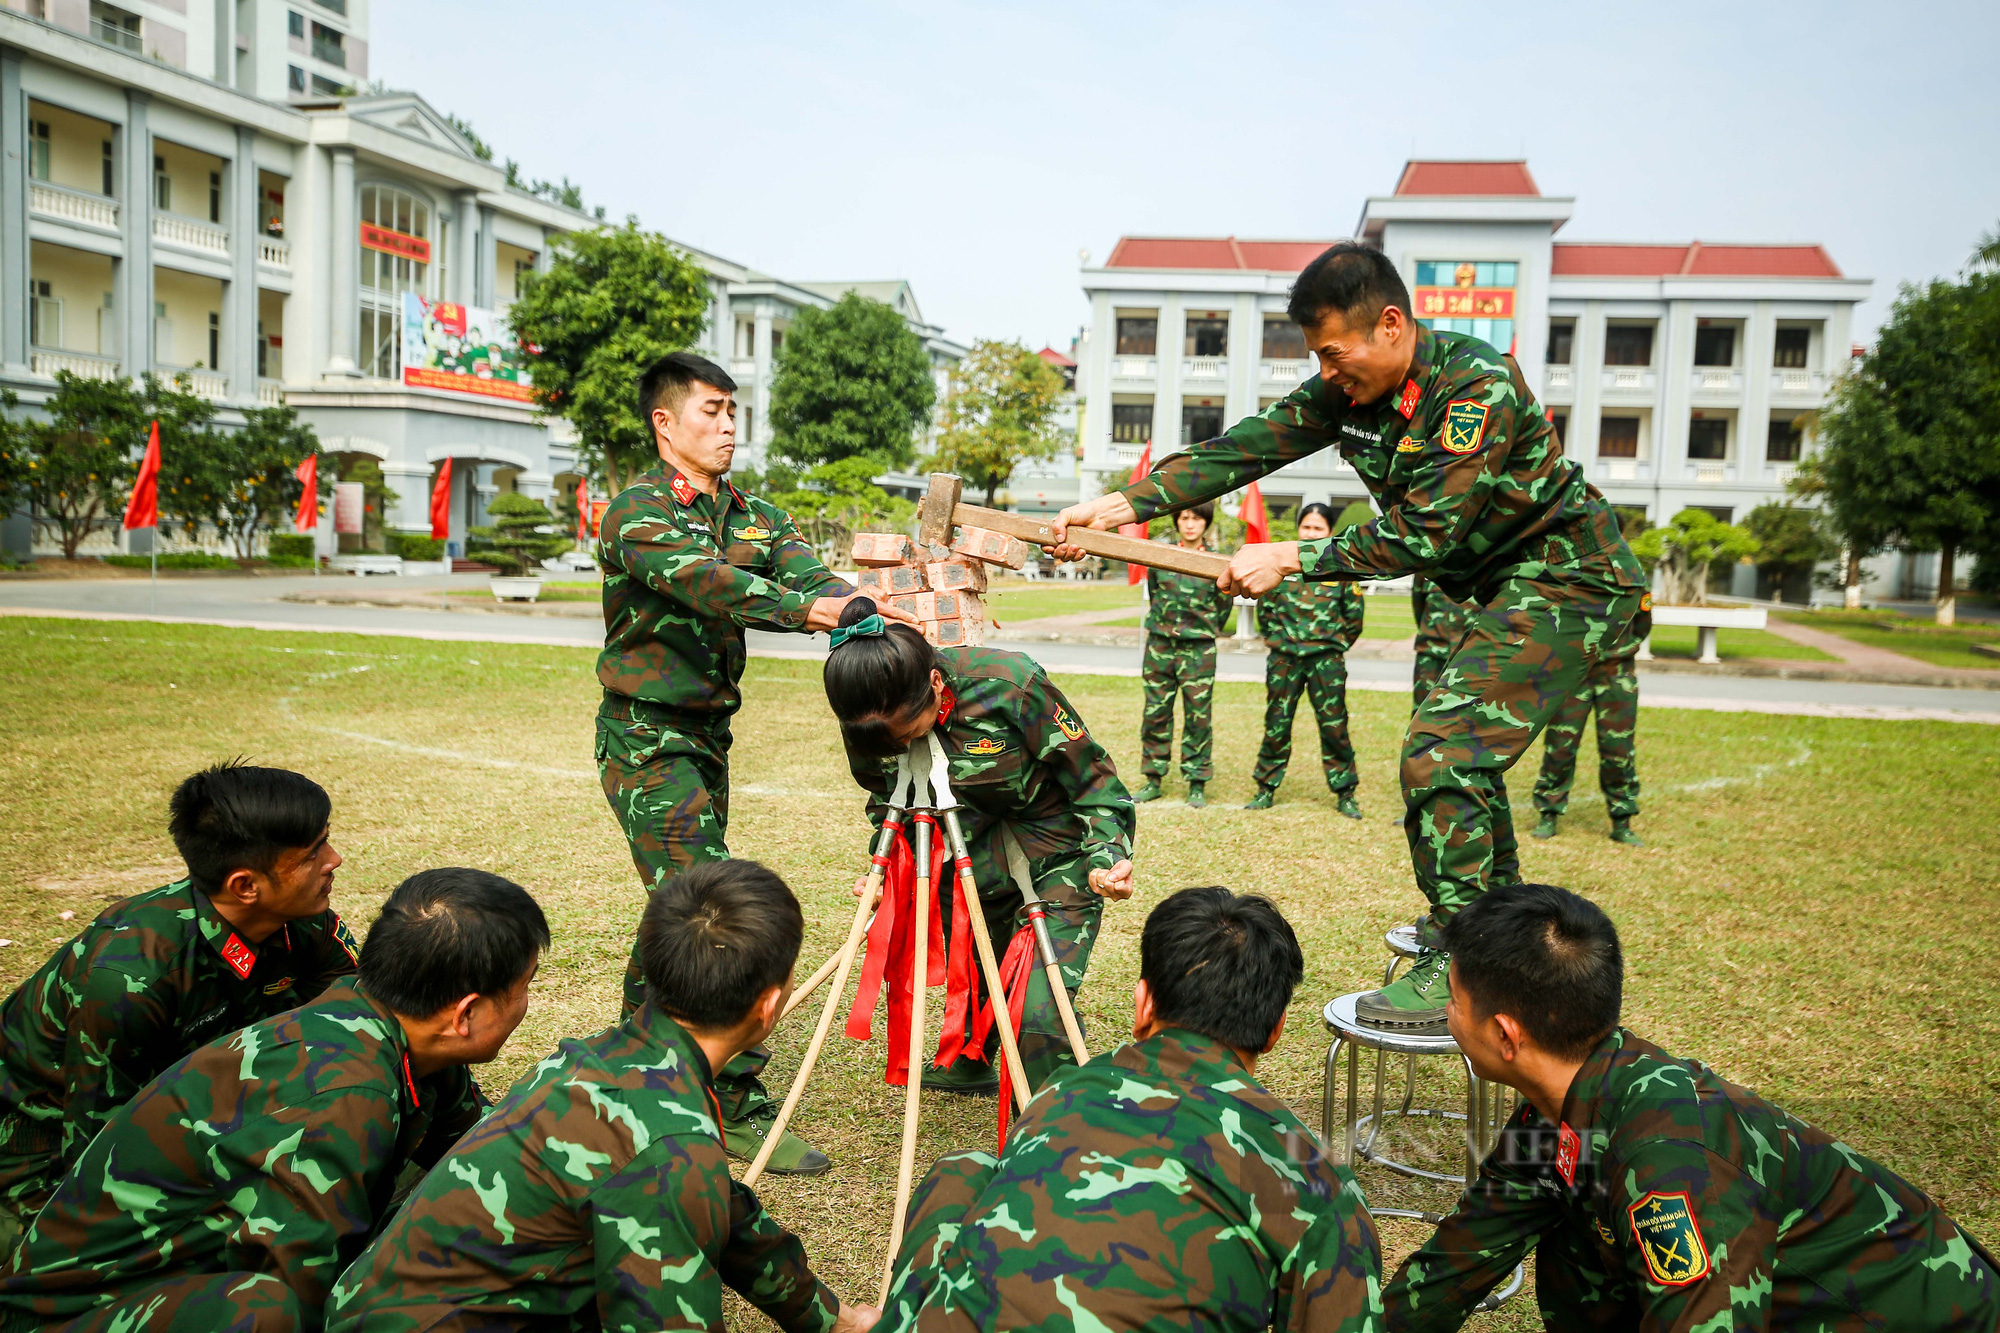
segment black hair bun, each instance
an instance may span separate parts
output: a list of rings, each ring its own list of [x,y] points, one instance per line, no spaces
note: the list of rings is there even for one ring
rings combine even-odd
[[[839,627],[849,627],[872,615],[878,614],[878,608],[873,600],[866,596],[854,596],[844,605],[838,623]]]

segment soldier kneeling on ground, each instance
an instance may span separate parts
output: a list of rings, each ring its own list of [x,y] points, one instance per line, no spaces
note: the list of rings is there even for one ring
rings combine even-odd
[[[1623,959],[1614,926],[1598,907],[1559,887],[1525,884],[1491,890],[1459,911],[1445,928],[1452,966],[1449,1030],[1478,1076],[1519,1089],[1525,1100],[1455,1211],[1397,1273],[1384,1298],[1390,1330],[1456,1330],[1486,1294],[1534,1249],[1541,1318],[1551,1329],[1992,1330],[2000,1318],[2000,1278],[1991,1255],[1918,1190],[1887,1169],[1694,1061],[1675,1058],[1619,1025]]]
[[[498,876],[470,869],[436,869],[413,875],[390,895],[365,942],[357,979],[336,982],[314,1001],[205,1046],[170,1068],[109,1119],[31,1224],[0,1287],[0,1330],[58,1329],[63,1333],[278,1333],[318,1329],[328,1289],[385,1217],[398,1175],[406,1164],[431,1165],[487,1108],[466,1067],[493,1060],[526,1013],[529,986],[550,936],[543,913],[524,889]]]
[[[1058,1074],[1024,1110],[1000,1155],[965,1151],[940,1158],[914,1196],[881,1329],[1199,1328],[1216,1333],[1276,1328],[1365,1333],[1381,1327],[1379,1244],[1354,1175],[1321,1155],[1316,1138],[1254,1077],[1258,1059],[1277,1045],[1292,992],[1303,975],[1302,954],[1291,927],[1268,900],[1212,887],[1183,889],[1154,909],[1143,930],[1132,1042]]]
[[[643,911],[635,952],[645,979],[647,1000],[623,1021],[591,1037],[568,1039],[525,1074],[477,1128],[455,1147],[338,1283],[328,1308],[327,1333],[401,1333],[432,1329],[723,1329],[722,1288],[730,1286],[789,1333],[858,1333],[875,1323],[875,1309],[844,1306],[808,1266],[804,1249],[729,1172],[713,1079],[732,1057],[769,1037],[791,992],[804,921],[793,893],[777,875],[752,860],[725,860],[694,865],[656,888]]]

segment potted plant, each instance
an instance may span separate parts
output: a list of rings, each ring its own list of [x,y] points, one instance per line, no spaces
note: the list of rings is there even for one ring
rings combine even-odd
[[[570,547],[570,539],[554,530],[554,517],[542,503],[516,491],[498,496],[488,507],[491,524],[471,528],[468,535],[468,557],[494,566],[500,571],[489,580],[496,600],[537,601],[542,584],[540,561]]]

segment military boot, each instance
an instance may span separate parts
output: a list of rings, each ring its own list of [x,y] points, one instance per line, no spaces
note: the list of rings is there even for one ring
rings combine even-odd
[[[745,1161],[754,1160],[768,1137],[780,1109],[778,1102],[768,1099],[749,1107],[741,1119],[724,1119],[721,1125],[724,1145],[729,1155]],[[828,1157],[788,1129],[767,1164],[766,1172],[783,1175],[819,1175],[829,1170],[831,1163]]]
[[[1338,813],[1353,820],[1359,821],[1363,819],[1363,814],[1351,791],[1336,793]]]
[[[1141,786],[1131,793],[1134,803],[1150,802],[1161,797],[1162,791],[1159,779],[1152,777],[1148,777]]]
[[[1185,804],[1190,808],[1201,808],[1206,805],[1205,784],[1198,782],[1190,782]]]
[[[1243,808],[1247,810],[1266,810],[1272,808],[1275,802],[1276,787],[1260,787],[1255,795]]]
[[[1612,841],[1626,845],[1637,847],[1645,847],[1645,842],[1629,827],[1629,817],[1619,817],[1612,820],[1612,830],[1609,836]]]
[[[1356,1002],[1356,1020],[1362,1026],[1414,1035],[1443,1035],[1448,1033],[1444,1008],[1449,997],[1449,954],[1428,949],[1418,957],[1404,974],[1382,989],[1359,996]]]
[[[928,1090],[975,1096],[994,1096],[998,1094],[999,1080],[997,1066],[989,1061],[981,1061],[962,1055],[944,1069],[926,1066],[921,1078],[921,1088]]]
[[[1537,825],[1532,832],[1532,836],[1539,839],[1547,839],[1556,836],[1559,816],[1555,812],[1545,812],[1541,814]]]

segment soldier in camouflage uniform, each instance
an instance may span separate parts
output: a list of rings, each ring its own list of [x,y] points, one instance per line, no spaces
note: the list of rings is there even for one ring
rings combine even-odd
[[[1226,1333],[1271,1329],[1318,1333],[1365,1333],[1381,1328],[1379,1244],[1353,1173],[1324,1157],[1314,1136],[1256,1079],[1256,1063],[1279,1040],[1286,1003],[1302,974],[1302,953],[1289,927],[1270,902],[1216,888],[1184,889],[1155,908],[1143,933],[1133,1041],[1064,1073],[1024,1110],[998,1156],[970,1151],[940,1158],[914,1196],[880,1330],[1197,1329]]]
[[[709,1071],[769,1033],[788,994],[804,926],[797,900],[778,877],[753,861],[705,862],[666,881],[647,903],[638,938],[650,998],[604,1033],[565,1041],[528,1071],[480,1124],[459,1142],[336,1285],[328,1307],[328,1333],[411,1333],[434,1328],[724,1329],[722,1291],[731,1287],[789,1333],[822,1333],[845,1326],[836,1297],[809,1269],[801,1243],[767,1214],[751,1190],[730,1177]]]
[[[432,1165],[486,1108],[465,1066],[493,1059],[525,1012],[529,982],[549,935],[541,912],[527,892],[498,877],[471,870],[433,870],[414,876],[392,893],[372,930],[358,978],[339,981],[314,1001],[201,1048],[171,1068],[110,1117],[31,1224],[0,1286],[0,1330],[60,1329],[65,1333],[203,1333],[224,1329],[277,1333],[319,1328],[327,1291],[386,1214],[397,1176],[407,1162]]]
[[[1565,812],[1584,729],[1594,712],[1600,765],[1598,777],[1612,823],[1611,839],[1628,845],[1644,846],[1628,822],[1639,812],[1640,784],[1636,769],[1636,729],[1639,693],[1633,661],[1640,641],[1632,637],[1615,644],[1590,669],[1581,685],[1564,703],[1545,731],[1542,765],[1532,796],[1540,818],[1532,835],[1541,839],[1556,835],[1558,819]]]
[[[604,696],[597,720],[596,756],[603,789],[627,839],[642,882],[649,890],[688,865],[727,857],[729,719],[740,709],[746,627],[801,632],[831,628],[851,588],[828,571],[785,512],[727,483],[735,442],[733,379],[708,360],[684,351],[661,358],[641,378],[640,415],[651,423],[663,461],[612,500],[601,520],[597,559],[602,570],[606,642],[597,665]],[[738,1057],[716,1077],[727,1146],[738,1157],[754,1157],[778,1109],[758,1077],[769,1054],[759,1047]],[[818,1174],[830,1163],[793,1134],[773,1154],[770,1171]],[[643,983],[635,955],[628,963],[622,1000],[628,1014],[644,1002]]]
[[[1205,806],[1205,784],[1212,776],[1212,699],[1217,656],[1215,639],[1225,632],[1234,600],[1207,579],[1160,569],[1146,570],[1149,605],[1143,659],[1142,773],[1146,780],[1132,795],[1139,803],[1158,799],[1172,759],[1174,695],[1180,694],[1182,705],[1182,773],[1188,784],[1187,805],[1198,808]],[[1213,503],[1193,506],[1174,517],[1182,549],[1207,550],[1205,538],[1215,512]]]
[[[1106,900],[1131,896],[1136,809],[1107,752],[1089,733],[1080,715],[1034,660],[1020,653],[985,647],[933,648],[912,630],[871,621],[860,598],[846,611],[824,674],[829,703],[840,722],[851,773],[869,795],[867,810],[873,828],[880,829],[896,771],[895,758],[932,731],[942,743],[986,923],[996,948],[1001,951],[1027,921],[1023,898],[1007,867],[1003,834],[1010,831],[1023,851],[1071,997],[1081,986]],[[1020,1050],[1031,1087],[1040,1087],[1060,1067],[1075,1062],[1044,972],[1031,968],[1021,1024]],[[986,1060],[971,1055],[945,1070],[925,1074],[925,1087],[986,1092],[997,1088],[997,1075]],[[944,894],[944,917],[952,920],[956,895]]]
[[[1413,673],[1413,708],[1420,708],[1441,675],[1467,625],[1471,607],[1447,597],[1425,577],[1417,575],[1412,588],[1412,612],[1416,627],[1414,646],[1416,655]]]
[[[1392,1330],[1455,1330],[1483,1296],[1533,1250],[1543,1321],[1551,1329],[1993,1330],[2000,1319],[2000,1278],[1991,1255],[1921,1192],[1882,1166],[1693,1060],[1675,1058],[1618,1024],[1624,968],[1617,933],[1602,911],[1578,895],[1546,885],[1521,884],[1494,890],[1458,914],[1446,929],[1455,969],[1449,1030],[1479,1076],[1519,1089],[1525,1099],[1455,1211],[1397,1273],[1384,1298]]]
[[[0,1016],[0,1260],[110,1115],[168,1066],[202,1044],[310,1000],[356,965],[354,938],[328,903],[340,857],[329,842],[330,800],[315,782],[286,770],[223,764],[188,777],[170,798],[170,830],[190,877],[112,904],[8,996]]]
[[[1354,584],[1334,581],[1308,582],[1290,575],[1257,604],[1257,625],[1269,648],[1266,667],[1267,705],[1264,736],[1252,776],[1257,791],[1245,809],[1268,809],[1273,805],[1290,757],[1294,718],[1301,693],[1308,692],[1319,729],[1321,758],[1326,779],[1341,814],[1357,820],[1363,817],[1354,795],[1359,780],[1347,723],[1345,654],[1363,630],[1364,600]],[[1332,513],[1326,504],[1303,505],[1298,522],[1301,540],[1317,540],[1331,534]]]
[[[1341,242],[1308,265],[1294,285],[1289,308],[1324,372],[1225,435],[1168,457],[1138,484],[1058,515],[1058,533],[1070,522],[1110,527],[1208,500],[1334,445],[1375,496],[1381,517],[1318,542],[1249,545],[1235,554],[1222,586],[1260,596],[1293,571],[1315,580],[1425,574],[1449,597],[1478,604],[1438,682],[1413,715],[1402,758],[1405,826],[1418,885],[1431,906],[1418,932],[1425,953],[1388,987],[1360,997],[1356,1017],[1366,1025],[1422,1033],[1442,1032],[1449,962],[1440,947],[1444,922],[1492,884],[1510,882],[1512,836],[1500,782],[1604,649],[1627,633],[1643,637],[1650,612],[1644,571],[1623,539],[1616,514],[1562,449],[1514,363],[1470,335],[1435,331],[1414,321],[1405,283],[1385,255],[1358,242]]]

